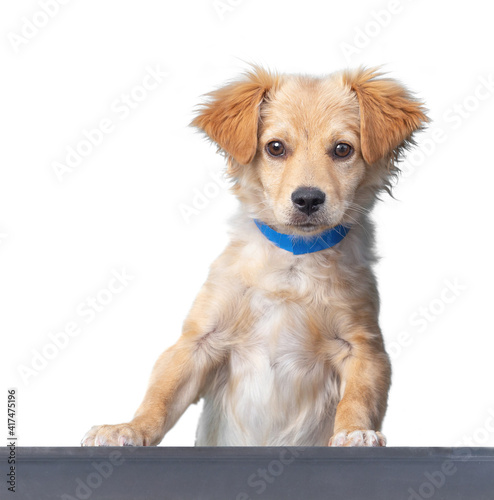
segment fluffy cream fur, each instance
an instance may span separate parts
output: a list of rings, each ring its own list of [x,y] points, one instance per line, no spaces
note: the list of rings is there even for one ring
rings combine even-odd
[[[145,398],[131,423],[93,427],[83,439],[83,445],[156,445],[191,403],[203,397],[205,403],[197,434],[197,445],[357,445],[376,446],[386,444],[381,429],[390,381],[390,367],[378,323],[379,301],[372,265],[375,261],[373,235],[369,213],[380,193],[388,189],[402,151],[412,142],[412,134],[427,121],[423,108],[401,84],[364,69],[339,73],[323,78],[272,74],[257,67],[244,78],[210,94],[193,123],[209,136],[226,155],[234,193],[241,202],[241,210],[232,220],[231,243],[212,265],[209,277],[186,319],[180,340],[163,354],[156,363]],[[335,247],[312,254],[296,256],[271,244],[258,230],[252,219],[257,218],[285,234],[312,235],[341,223],[352,226],[348,236]],[[315,214],[305,215],[292,204],[291,195],[299,186],[314,186],[325,193],[326,201]],[[283,143],[286,153],[280,157],[270,156],[265,147],[273,140]],[[342,159],[333,153],[337,143],[350,144],[352,153]]]

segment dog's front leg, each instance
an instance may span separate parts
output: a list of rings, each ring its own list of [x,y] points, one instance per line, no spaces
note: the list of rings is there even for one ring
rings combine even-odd
[[[208,370],[207,366],[198,366],[193,343],[181,338],[175,345],[163,353],[154,366],[148,388],[144,398],[133,419],[127,423],[115,425],[104,425],[92,427],[82,440],[82,446],[147,446],[157,445],[185,410],[198,396],[200,389]]]
[[[359,341],[352,345],[350,356],[342,364],[340,374],[343,392],[343,396],[337,407],[333,435],[329,442],[329,446],[386,446],[386,440],[380,431],[383,418],[386,410],[391,371],[389,359],[384,349],[380,335],[364,334],[358,336]]]
[[[226,316],[232,301],[235,297],[235,291],[230,287],[229,294],[221,293],[216,287],[206,284],[199,295],[185,323],[182,335],[177,343],[162,354],[154,366],[146,394],[134,417],[130,422],[122,424],[93,426],[80,443],[84,446],[146,446],[157,445],[190,404],[198,399],[209,374],[227,358],[229,344],[228,335],[221,327],[222,322]]]

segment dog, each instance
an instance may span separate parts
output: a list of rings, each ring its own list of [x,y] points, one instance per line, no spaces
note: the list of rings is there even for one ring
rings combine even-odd
[[[399,171],[398,164],[405,151],[414,144],[414,134],[428,123],[425,107],[404,86],[372,69],[344,70],[322,78],[279,74],[255,66],[241,78],[207,95],[192,123],[214,142],[227,160],[227,173],[241,207],[232,224],[231,242],[215,262],[184,323],[181,338],[156,361],[144,399],[130,423],[92,427],[82,440],[82,446],[158,445],[189,405],[203,397],[204,406],[197,430],[196,446],[386,446],[381,427],[386,408],[392,370],[378,322],[379,298],[372,267],[376,260],[370,211],[382,193],[390,190]]]

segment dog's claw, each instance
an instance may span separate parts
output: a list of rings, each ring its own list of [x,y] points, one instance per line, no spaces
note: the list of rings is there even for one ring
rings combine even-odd
[[[81,446],[143,446],[145,440],[133,426],[129,424],[119,424],[117,425],[105,425],[92,427],[89,431],[83,438],[81,442]]]
[[[336,447],[349,447],[353,446],[364,447],[382,447],[386,446],[386,439],[384,435],[378,431],[368,430],[356,430],[351,432],[342,431],[332,436],[329,442],[329,446]]]

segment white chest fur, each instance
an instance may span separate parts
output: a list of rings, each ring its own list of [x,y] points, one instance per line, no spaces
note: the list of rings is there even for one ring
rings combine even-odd
[[[248,288],[243,298],[243,309],[248,311],[250,320],[244,331],[235,332],[243,338],[232,350],[227,363],[218,370],[206,390],[204,410],[197,434],[197,445],[269,445],[273,446],[292,445],[309,446],[326,445],[332,433],[334,414],[339,397],[337,379],[326,360],[317,355],[317,338],[315,334],[310,309],[301,297],[306,296],[307,283],[312,281],[296,266],[278,262],[278,266],[270,266],[270,271],[258,274],[256,285]]]

